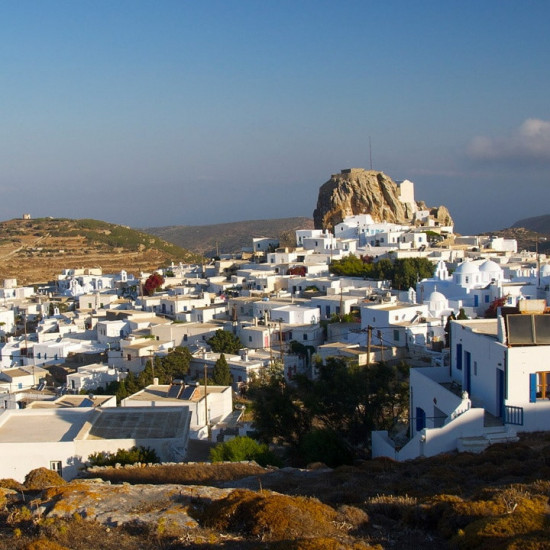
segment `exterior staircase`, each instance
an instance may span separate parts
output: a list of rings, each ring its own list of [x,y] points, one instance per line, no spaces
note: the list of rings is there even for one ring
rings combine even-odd
[[[457,450],[460,452],[466,452],[479,453],[483,451],[491,445],[497,443],[515,442],[519,439],[517,435],[516,430],[509,426],[504,425],[502,419],[491,414],[485,411],[484,418],[484,435],[458,438],[457,443]]]

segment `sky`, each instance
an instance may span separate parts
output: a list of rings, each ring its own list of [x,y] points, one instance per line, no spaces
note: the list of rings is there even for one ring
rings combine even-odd
[[[431,206],[447,205],[459,233],[467,234],[504,228],[523,218],[550,213],[550,2],[543,0],[423,0],[417,1],[375,0],[0,0],[0,219],[7,220],[29,213],[34,217],[92,218],[139,228],[175,225],[196,225],[313,215],[320,185],[344,168],[371,166],[396,180],[414,180],[416,197]]]

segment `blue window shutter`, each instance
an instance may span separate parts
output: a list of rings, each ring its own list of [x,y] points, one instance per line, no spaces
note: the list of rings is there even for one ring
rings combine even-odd
[[[531,373],[529,376],[529,383],[530,397],[529,401],[532,403],[536,402],[537,377],[537,373]]]

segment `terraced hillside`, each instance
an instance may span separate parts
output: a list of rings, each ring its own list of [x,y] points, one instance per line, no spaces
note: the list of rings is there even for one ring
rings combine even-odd
[[[0,281],[7,278],[16,278],[20,284],[30,284],[46,282],[53,279],[65,268],[101,267],[104,273],[112,273],[124,269],[137,275],[141,270],[149,271],[172,262],[188,262],[200,260],[200,256],[152,235],[123,226],[90,219],[37,218],[32,220],[14,219],[0,223]]]

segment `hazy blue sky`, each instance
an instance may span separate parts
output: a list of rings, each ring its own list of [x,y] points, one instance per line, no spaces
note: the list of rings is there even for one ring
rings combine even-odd
[[[521,218],[550,213],[550,1],[464,0],[415,1],[232,0],[0,0],[0,220],[23,215],[92,218],[139,227],[183,224],[195,225],[254,219],[312,215],[320,185],[344,167],[369,167],[369,135],[372,142],[373,167],[396,179],[413,179],[417,197],[432,206],[446,204],[455,218],[457,231],[465,233],[502,228]]]

